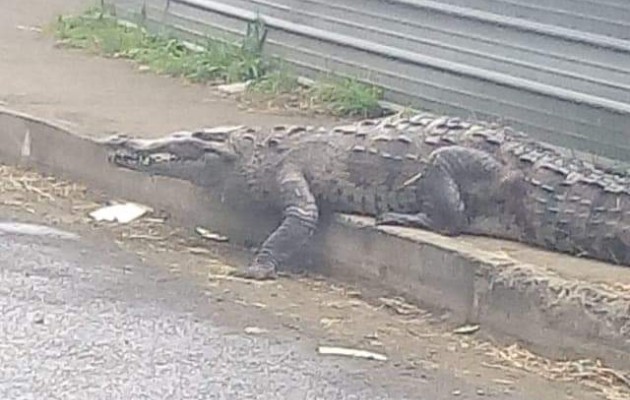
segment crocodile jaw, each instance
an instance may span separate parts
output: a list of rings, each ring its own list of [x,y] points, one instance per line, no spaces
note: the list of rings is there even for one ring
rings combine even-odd
[[[191,181],[198,184],[205,184],[221,181],[228,170],[234,169],[235,157],[228,143],[224,141],[200,139],[197,134],[189,132],[177,132],[168,136],[155,139],[147,139],[131,138],[125,135],[117,135],[97,141],[107,148],[109,162],[119,167],[155,175],[174,177]]]

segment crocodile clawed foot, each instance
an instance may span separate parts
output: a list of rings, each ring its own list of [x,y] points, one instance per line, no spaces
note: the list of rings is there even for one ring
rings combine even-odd
[[[272,265],[258,264],[253,264],[243,270],[238,270],[232,273],[232,275],[241,278],[255,280],[272,280],[277,278],[276,268]]]

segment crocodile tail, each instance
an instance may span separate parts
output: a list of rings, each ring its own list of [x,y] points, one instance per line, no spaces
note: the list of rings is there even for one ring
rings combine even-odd
[[[530,219],[524,230],[526,234],[525,240],[540,246],[572,254],[630,266],[630,193],[618,186],[604,184],[594,179],[574,178],[541,168],[533,168],[528,173],[529,192],[526,205]]]

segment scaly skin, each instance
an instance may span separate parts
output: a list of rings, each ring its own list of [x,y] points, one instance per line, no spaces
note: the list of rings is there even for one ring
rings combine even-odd
[[[406,119],[397,117],[365,121],[328,130],[303,127],[276,127],[270,133],[244,127],[220,127],[193,133],[180,133],[156,140],[143,140],[118,137],[103,142],[112,150],[112,161],[123,167],[187,179],[202,185],[207,183],[207,176],[219,180],[226,169],[245,176],[255,198],[282,207],[284,214],[281,224],[264,242],[251,264],[241,275],[257,279],[273,278],[278,268],[307,241],[317,227],[321,206],[327,204],[333,211],[376,216],[378,223],[420,227],[451,235],[469,233],[511,239],[559,251],[630,265],[630,181],[627,176],[611,175],[577,159],[564,156],[558,152],[509,129],[425,114]]]
[[[499,224],[499,229],[491,233],[489,228],[482,226],[474,233],[510,238],[549,249],[598,259],[624,265],[630,265],[630,176],[608,173],[576,158],[564,156],[552,148],[505,129],[479,124],[469,125],[465,123],[456,128],[444,129],[448,122],[439,118],[427,117],[424,121],[425,140],[433,141],[434,136],[448,135],[447,143],[453,142],[463,146],[483,149],[524,175],[527,185],[522,211],[516,217],[523,219],[519,224],[522,230],[516,237],[507,232],[508,225]],[[442,146],[443,137],[437,145]]]

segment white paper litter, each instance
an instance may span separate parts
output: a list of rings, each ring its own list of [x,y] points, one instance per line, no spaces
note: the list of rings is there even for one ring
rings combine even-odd
[[[388,358],[385,355],[364,350],[353,349],[349,348],[335,347],[320,346],[317,350],[319,354],[326,355],[336,355],[353,357],[360,358],[371,359],[379,361],[387,361]]]
[[[16,28],[16,29],[24,31],[28,31],[41,33],[43,31],[42,28],[34,26],[17,25]]]
[[[148,212],[152,211],[151,208],[143,205],[129,202],[130,203],[119,204],[103,207],[90,213],[89,216],[97,221],[101,221],[116,222],[124,224],[131,222],[141,217]]]
[[[251,327],[246,327],[244,330],[245,333],[251,335],[258,335],[268,333],[268,330],[261,328],[253,326]]]
[[[241,82],[229,84],[225,84],[217,86],[217,89],[222,92],[229,94],[236,94],[244,92],[251,83],[251,81],[247,81],[245,82]]]

